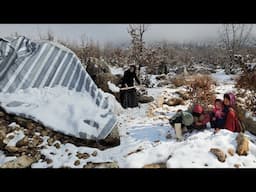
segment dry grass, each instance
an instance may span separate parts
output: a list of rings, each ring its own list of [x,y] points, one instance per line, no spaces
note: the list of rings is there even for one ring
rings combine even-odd
[[[189,98],[192,100],[192,103],[198,103],[205,107],[207,110],[208,105],[213,104],[213,103],[215,99],[214,87],[216,83],[215,82],[210,76],[206,75],[196,75],[191,78],[187,85],[188,89]]]
[[[256,90],[256,71],[252,71],[254,72],[244,72],[237,81],[236,86],[238,88],[240,88],[252,90]]]
[[[239,96],[244,99],[243,107],[247,110],[253,112],[255,115],[256,113],[256,71],[251,71],[253,72],[245,72],[238,78],[236,83],[236,87],[238,90]]]
[[[187,85],[187,81],[184,77],[184,76],[177,75],[175,78],[171,79],[171,83],[175,85],[177,87],[184,86],[182,85]]]

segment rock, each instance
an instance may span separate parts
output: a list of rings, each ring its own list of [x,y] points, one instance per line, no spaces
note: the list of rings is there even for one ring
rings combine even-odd
[[[0,127],[0,148],[3,148],[5,145],[5,143],[3,142],[6,136],[6,131],[1,129]]]
[[[239,133],[236,138],[237,144],[237,146],[236,151],[238,155],[247,155],[249,150],[249,142],[247,138],[248,137],[245,137],[243,133]]]
[[[96,58],[90,57],[87,62],[86,66],[86,70],[93,80],[95,81],[96,78],[98,74],[103,73],[110,73],[110,68],[109,68],[107,63],[104,61],[102,61]]]
[[[240,168],[241,166],[241,164],[234,164],[235,169],[236,168]]]
[[[19,151],[19,148],[18,148],[14,146],[6,146],[5,149],[9,152],[14,153]]]
[[[77,159],[74,163],[75,167],[76,166],[80,165],[80,161],[78,160]]]
[[[7,138],[9,141],[13,139],[15,136],[14,135],[10,135],[8,136],[7,137]]]
[[[95,157],[95,155],[96,157],[98,153],[96,152],[98,151],[94,151],[91,155]]]
[[[60,140],[62,137],[63,136],[59,133],[56,133],[53,138],[56,140]]]
[[[35,157],[33,158],[37,161],[41,160],[40,159],[41,155],[39,151],[36,151],[35,155],[31,157]]]
[[[53,145],[54,141],[54,139],[52,138],[51,138],[47,139],[48,146],[49,144],[50,146]]]
[[[48,131],[46,130],[42,130],[41,132],[42,136],[48,136]]]
[[[36,126],[33,122],[29,121],[26,123],[26,128],[30,130],[32,130],[36,128]]]
[[[109,89],[108,82],[109,81],[113,84],[117,86],[118,86],[118,85],[120,81],[120,79],[116,76],[110,73],[101,73],[97,74],[95,82],[97,86],[103,90],[104,91],[110,93],[111,93],[113,92]],[[118,94],[119,95],[114,95],[116,96],[120,95]]]
[[[0,127],[0,141],[3,141],[5,139],[6,135],[6,130],[5,130]]]
[[[139,99],[138,99],[140,103],[148,103],[154,101],[154,98],[152,96],[143,95],[139,96]]]
[[[169,106],[184,105],[184,103],[183,99],[179,98],[170,98],[172,99],[169,99],[165,102],[163,103],[166,104]]]
[[[167,79],[167,75],[163,74],[159,75],[157,75],[156,78],[158,80],[166,80]]]
[[[26,136],[15,144],[17,145],[15,146],[19,147],[23,146],[28,145],[29,141],[27,136]]]
[[[143,166],[143,168],[166,168],[166,163],[157,163],[153,164],[148,164]]]
[[[26,127],[27,123],[28,120],[21,117],[16,116],[15,118],[14,116],[14,119],[17,123],[18,124],[23,127]]]
[[[118,126],[116,125],[111,132],[104,140],[101,140],[98,142],[102,145],[112,147],[119,145],[120,145],[120,137],[118,129]]]
[[[86,159],[90,157],[91,156],[87,153],[83,153],[77,152],[76,156],[80,159]]]
[[[17,158],[17,159],[10,161],[7,162],[2,165],[1,168],[26,168],[31,166],[31,164],[35,162],[35,159],[34,158],[23,155],[23,156]]]
[[[0,112],[0,117],[4,117],[5,115],[5,113],[1,111]]]
[[[46,164],[50,164],[54,161],[51,159],[46,159],[44,160],[48,163]]]
[[[55,143],[54,145],[58,150],[60,148],[60,144],[59,143]]]
[[[110,162],[96,163],[88,162],[87,164],[82,167],[85,168],[119,168],[118,164],[116,163],[118,162]]]
[[[231,156],[233,156],[235,152],[234,149],[230,148],[228,150],[228,154]]]
[[[179,95],[183,100],[188,100],[189,98],[189,96],[187,92],[181,90],[179,91],[174,92]]]
[[[43,140],[40,136],[36,135],[34,136],[33,136],[32,140],[35,146],[40,145],[43,141]]]
[[[140,95],[147,95],[148,93],[147,89],[144,87],[139,87],[138,86],[137,91],[139,94]]]
[[[221,162],[225,162],[227,155],[221,150],[217,148],[211,148],[210,151],[211,152],[215,155],[216,155],[219,161]]]
[[[37,125],[35,129],[36,132],[41,132],[45,129],[41,126]]]
[[[170,81],[165,80],[160,82],[157,84],[157,87],[163,87],[170,84]]]
[[[87,69],[87,71],[98,87],[100,87],[103,91],[111,93],[112,92],[108,87],[108,81],[110,81],[117,86],[121,79],[121,76],[117,76],[110,73],[110,69],[105,61],[102,61],[96,58],[90,58],[87,63],[86,71]]]

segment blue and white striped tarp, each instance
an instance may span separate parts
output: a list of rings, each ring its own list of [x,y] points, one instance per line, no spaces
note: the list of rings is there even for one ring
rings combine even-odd
[[[5,93],[12,93],[17,90],[29,88],[38,88],[60,86],[79,92],[88,92],[95,102],[95,106],[103,109],[108,112],[100,116],[109,120],[101,127],[92,119],[85,121],[88,125],[95,126],[99,131],[96,139],[104,139],[111,131],[116,122],[116,118],[111,110],[111,106],[108,99],[100,89],[98,88],[84,68],[76,55],[72,51],[61,45],[50,42],[33,42],[27,38],[22,36],[17,38],[10,38],[6,39],[0,38],[0,92]],[[82,138],[87,134],[81,133],[80,137]]]

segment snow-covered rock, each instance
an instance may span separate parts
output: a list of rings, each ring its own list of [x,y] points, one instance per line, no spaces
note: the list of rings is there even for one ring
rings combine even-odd
[[[31,157],[25,156],[26,155],[19,157],[18,158],[7,162],[1,165],[0,168],[26,168],[31,166],[31,164],[35,162],[35,159]]]

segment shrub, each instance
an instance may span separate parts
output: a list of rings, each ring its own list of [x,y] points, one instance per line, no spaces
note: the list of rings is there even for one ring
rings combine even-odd
[[[208,105],[213,104],[215,97],[214,89],[215,83],[211,77],[207,75],[195,75],[197,76],[193,76],[188,83],[187,89],[188,89],[189,98],[191,99],[192,103],[196,103],[201,104],[206,110],[208,107]]]

